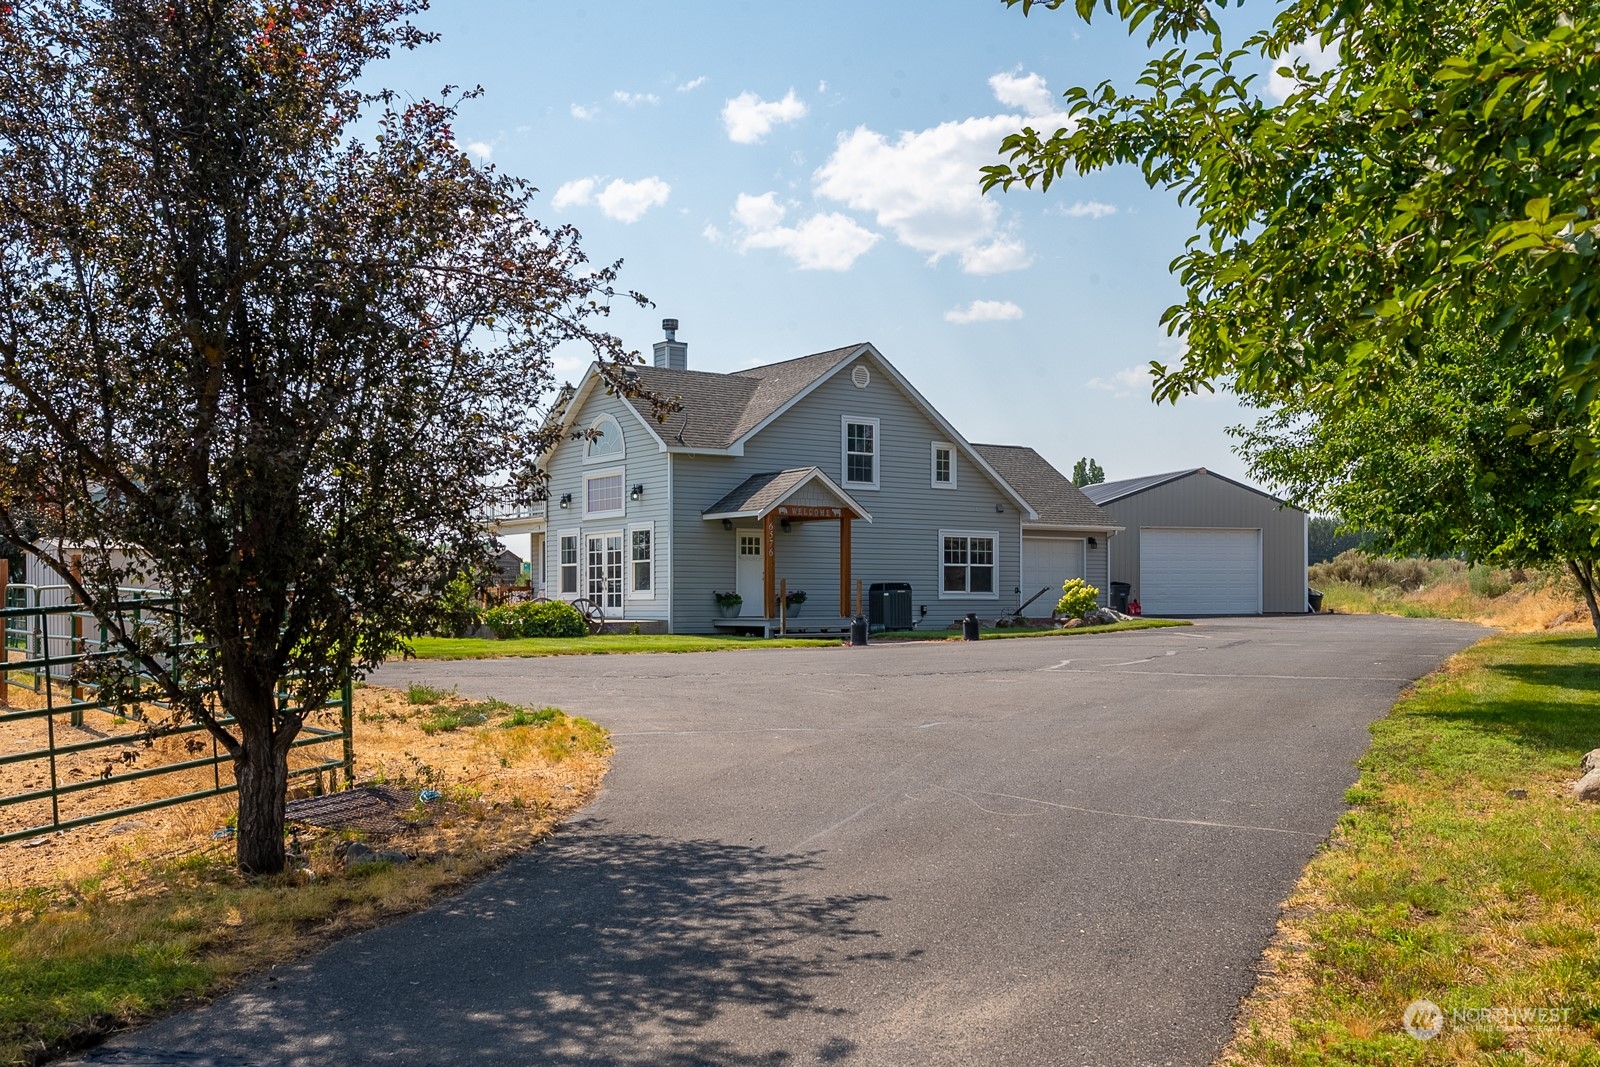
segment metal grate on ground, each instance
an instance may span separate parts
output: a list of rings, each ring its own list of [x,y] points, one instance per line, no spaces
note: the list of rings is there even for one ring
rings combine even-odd
[[[334,830],[356,830],[377,834],[392,834],[402,832],[418,823],[400,817],[423,802],[417,791],[397,786],[374,784],[292,801],[286,805],[286,820]]]

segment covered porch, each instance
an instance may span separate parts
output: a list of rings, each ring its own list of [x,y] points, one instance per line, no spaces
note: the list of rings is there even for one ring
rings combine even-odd
[[[851,529],[853,521],[873,521],[865,509],[819,468],[814,466],[751,475],[701,514],[706,522],[720,522],[725,530],[736,534],[737,553],[736,589],[744,599],[737,616],[715,620],[716,630],[762,634],[847,631],[849,618],[860,610],[852,577]],[[779,553],[780,533],[788,533],[800,524],[835,523],[838,530],[838,616],[831,619],[812,610],[802,625],[790,615],[785,593],[792,595]],[[747,588],[756,595],[746,597]],[[759,574],[755,569],[759,556]]]

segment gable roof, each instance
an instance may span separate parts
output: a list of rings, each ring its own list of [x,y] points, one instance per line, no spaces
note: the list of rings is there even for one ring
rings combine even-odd
[[[693,371],[646,366],[636,368],[640,384],[653,393],[680,399],[684,409],[670,416],[664,424],[654,420],[648,400],[627,397],[636,414],[671,446],[719,450],[732,448],[745,436],[789,404],[797,396],[826,377],[830,371],[866,346],[858,344],[772,364],[729,373]]]
[[[828,492],[858,517],[870,523],[872,518],[857,502],[818,467],[811,466],[751,475],[702,513],[704,519],[751,517],[761,518],[782,504],[799,489],[813,481],[820,481]]]
[[[1032,447],[974,443],[972,447],[1008,482],[1026,499],[1038,515],[1038,519],[1028,524],[1111,531],[1120,529],[1114,520]]]
[[[1195,475],[1206,475],[1271,500],[1282,507],[1294,510],[1304,510],[1261,489],[1210,471],[1203,467],[1195,468],[1091,485],[1083,488],[1084,494],[1097,504],[1104,505]]]
[[[997,487],[1021,507],[1026,522],[1038,518],[1029,502],[1001,476],[871,343],[865,342],[797,358],[728,373],[681,370],[651,366],[630,368],[646,391],[680,400],[683,409],[658,422],[648,400],[624,395],[625,403],[662,451],[743,455],[744,443],[858,356],[868,353],[913,403],[993,481]],[[602,379],[593,363],[562,411],[563,431],[569,430],[574,418]]]

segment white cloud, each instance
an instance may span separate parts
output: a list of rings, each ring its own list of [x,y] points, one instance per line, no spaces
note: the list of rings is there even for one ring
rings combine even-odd
[[[592,109],[576,103],[569,106],[572,117],[581,121],[586,121],[595,117],[597,113],[597,109]]]
[[[1056,103],[1043,76],[1036,73],[1021,74],[1017,71],[992,75],[988,82],[997,100],[1008,107],[1021,108],[1028,116],[1043,116],[1054,112]]]
[[[552,206],[559,209],[575,205],[585,205],[590,203],[596,182],[595,178],[581,178],[564,183],[556,191],[552,199]]]
[[[797,121],[807,113],[807,105],[798,99],[792,87],[780,101],[764,101],[753,92],[747,91],[726,102],[721,114],[728,137],[736,144],[757,144],[778,124]]]
[[[815,214],[793,227],[776,227],[746,234],[741,248],[767,248],[779,250],[790,257],[800,269],[846,271],[881,239],[879,235],[866,229],[847,216],[837,213]]]
[[[721,230],[714,224],[709,223],[702,229],[702,236],[708,241],[715,244],[721,244],[725,236]]]
[[[1117,214],[1119,209],[1114,205],[1091,200],[1089,201],[1077,201],[1069,205],[1064,205],[1058,208],[1059,214],[1071,218],[1087,218],[1098,219]]]
[[[493,153],[493,145],[487,142],[475,141],[465,145],[465,151],[477,157],[481,162],[486,163],[490,161]]]
[[[619,179],[613,180],[597,193],[596,189],[602,179],[594,177],[576,179],[565,183],[558,188],[552,199],[552,206],[558,209],[574,206],[596,205],[607,217],[626,223],[636,222],[652,207],[666,203],[670,193],[670,185],[658,177],[652,176],[633,182],[627,182]]]
[[[659,104],[659,97],[654,93],[630,93],[620,89],[614,91],[612,95],[616,102],[632,107],[642,104]]]
[[[1286,55],[1276,61],[1268,79],[1267,93],[1274,101],[1281,103],[1300,87],[1301,83],[1295,78],[1285,76],[1279,72],[1280,68],[1292,68],[1297,60],[1304,62],[1312,75],[1319,75],[1332,69],[1337,65],[1339,56],[1337,43],[1325,49],[1316,41],[1307,40],[1291,46]]]
[[[1024,269],[1032,264],[1033,258],[1023,241],[1012,236],[998,236],[988,244],[963,249],[960,254],[962,269],[968,273],[984,275],[1002,273]]]
[[[747,229],[753,231],[767,230],[777,226],[786,212],[785,206],[777,203],[775,192],[768,192],[758,197],[742,193],[738,195],[733,212],[734,218]]]
[[[984,300],[974,300],[964,308],[956,308],[945,312],[944,317],[946,321],[962,325],[981,322],[989,322],[1021,319],[1024,313],[1020,306],[1010,301]]]
[[[1153,382],[1150,366],[1145,365],[1126,368],[1105,377],[1094,377],[1085,384],[1090,388],[1111,392],[1115,397],[1122,398],[1130,396],[1137,391],[1148,397]]]
[[[595,199],[603,214],[612,219],[626,223],[636,222],[652,207],[666,203],[670,194],[670,185],[655,175],[632,182],[613,180]]]
[[[676,88],[678,92],[690,92],[706,83],[708,76],[702,75],[678,85]]]

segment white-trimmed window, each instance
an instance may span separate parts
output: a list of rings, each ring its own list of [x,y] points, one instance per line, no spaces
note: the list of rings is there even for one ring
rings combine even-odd
[[[558,561],[559,579],[559,592],[562,596],[577,597],[579,593],[579,534],[562,534],[559,539],[559,557]]]
[[[954,446],[948,442],[934,441],[931,447],[931,486],[936,489],[957,489],[956,452]]]
[[[878,419],[842,416],[842,484],[846,487],[879,489],[880,436]]]
[[[654,599],[654,548],[653,523],[629,526],[629,543],[630,577],[628,594],[631,599]]]
[[[585,441],[584,463],[621,460],[625,455],[625,440],[621,427],[612,416],[603,414],[590,424],[589,431],[599,435]]]
[[[621,468],[612,468],[586,474],[584,480],[584,519],[624,516],[626,509],[625,471]]]
[[[998,599],[996,547],[999,539],[996,532],[940,530],[939,534],[940,544],[940,598],[945,599]]]

